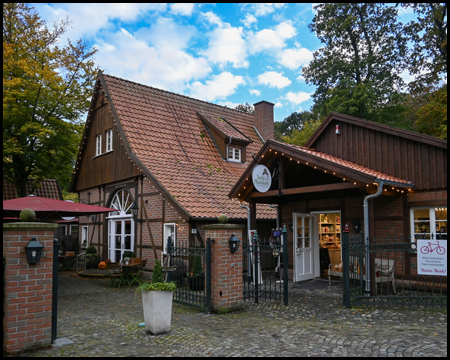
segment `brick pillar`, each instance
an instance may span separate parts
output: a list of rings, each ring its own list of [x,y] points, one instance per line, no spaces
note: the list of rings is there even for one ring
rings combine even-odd
[[[17,354],[29,349],[39,348],[51,344],[52,312],[53,262],[53,242],[58,224],[21,222],[23,223],[3,223],[3,256],[5,260],[4,283],[4,290],[3,351],[7,354]],[[34,265],[28,265],[25,249],[32,237],[33,235],[44,246],[40,262]]]
[[[211,257],[211,306],[213,311],[216,312],[241,309],[243,301],[243,273],[242,231],[245,225],[227,224],[214,224],[202,226],[206,230],[205,235],[206,239],[210,238],[214,240],[212,244]],[[229,240],[233,233],[241,240],[238,251],[234,253],[230,253]]]

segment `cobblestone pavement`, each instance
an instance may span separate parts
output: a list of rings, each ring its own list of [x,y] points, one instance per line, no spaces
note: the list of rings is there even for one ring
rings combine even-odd
[[[61,346],[55,346],[29,353],[24,356],[128,356],[303,356],[378,356],[447,357],[447,310],[443,309],[347,309],[343,307],[341,298],[342,286],[338,285],[317,290],[295,290],[290,293],[290,306],[272,303],[245,304],[242,311],[224,314],[207,314],[194,308],[173,303],[172,328],[169,333],[156,336],[149,335],[138,324],[144,322],[140,294],[135,292],[133,288],[123,287],[119,289],[107,288],[105,279],[74,278],[67,273],[60,273],[58,315],[58,338],[66,338],[74,343]]]

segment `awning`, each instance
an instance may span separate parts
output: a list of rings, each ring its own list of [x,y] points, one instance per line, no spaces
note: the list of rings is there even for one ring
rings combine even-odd
[[[69,217],[102,213],[117,211],[116,209],[67,201],[31,196],[24,197],[3,201],[3,217],[19,217],[21,211],[26,208],[29,208],[35,211],[37,218],[41,220],[58,217]]]

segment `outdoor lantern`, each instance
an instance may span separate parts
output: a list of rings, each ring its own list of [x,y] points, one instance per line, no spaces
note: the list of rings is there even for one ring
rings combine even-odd
[[[361,224],[359,220],[360,219],[357,219],[353,221],[352,226],[355,233],[360,233],[361,228]]]
[[[134,218],[136,218],[138,213],[139,208],[137,204],[134,201],[133,204],[132,204],[130,209],[132,214]]]
[[[28,263],[31,265],[39,263],[42,254],[43,248],[44,246],[35,238],[37,237],[32,237],[32,239],[25,248],[26,252],[27,258]]]
[[[231,253],[236,253],[234,252],[238,251],[240,241],[238,237],[234,234],[233,233],[229,240],[230,250]]]

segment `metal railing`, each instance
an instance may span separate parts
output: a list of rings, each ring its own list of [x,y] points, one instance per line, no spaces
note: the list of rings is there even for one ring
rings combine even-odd
[[[348,233],[344,232],[342,246],[344,289],[344,304],[347,308],[357,305],[365,305],[377,307],[393,306],[447,306],[447,276],[431,275],[422,275],[417,272],[417,253],[414,244],[401,238],[390,236],[378,237],[365,242],[362,235],[350,238]]]
[[[75,263],[75,267],[76,277],[78,277],[79,269],[78,271],[79,259],[80,257],[84,256],[84,271],[86,271],[86,252],[79,253],[81,254],[76,255]]]

